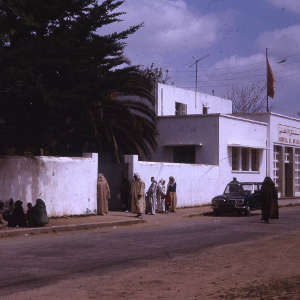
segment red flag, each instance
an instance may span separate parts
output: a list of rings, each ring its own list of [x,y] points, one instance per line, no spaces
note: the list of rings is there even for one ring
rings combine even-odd
[[[275,78],[268,60],[268,57],[266,57],[267,71],[267,96],[270,96],[272,98],[274,97],[275,89]]]

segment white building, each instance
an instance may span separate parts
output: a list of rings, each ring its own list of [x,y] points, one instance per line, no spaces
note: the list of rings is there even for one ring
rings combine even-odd
[[[196,94],[195,91],[181,88],[175,86],[163,84],[158,83],[156,90],[156,115],[159,116],[182,115],[207,114],[217,113],[228,114],[232,113],[232,101],[211,95],[197,92]]]
[[[277,186],[280,193],[281,197],[291,197],[300,195],[300,120],[295,118],[274,113],[260,113],[256,114],[239,114],[239,116],[268,123],[268,128],[267,139],[268,145],[267,158],[267,174],[272,177]]]
[[[150,162],[139,161],[137,156],[126,156],[130,177],[135,172],[139,172],[148,187],[150,183],[150,177],[154,176],[158,179],[162,178],[166,179],[170,176],[174,176],[177,182],[178,207],[199,205],[209,203],[212,197],[217,194],[222,193],[227,183],[235,176],[240,181],[251,181],[262,182],[267,175],[272,177],[278,187],[281,196],[291,196],[300,195],[300,120],[286,116],[271,113],[251,114],[232,114],[232,104],[230,100],[200,93],[195,96],[195,92],[167,85],[157,84],[156,112],[158,119],[158,147],[152,155]]]

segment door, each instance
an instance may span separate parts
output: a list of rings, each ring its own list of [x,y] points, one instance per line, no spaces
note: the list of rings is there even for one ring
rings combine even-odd
[[[285,196],[288,197],[293,197],[293,170],[292,163],[285,163]]]

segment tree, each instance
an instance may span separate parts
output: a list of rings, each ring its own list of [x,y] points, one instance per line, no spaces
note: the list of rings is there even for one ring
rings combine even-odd
[[[171,79],[169,75],[169,71],[168,69],[164,70],[161,68],[155,67],[154,63],[153,62],[150,66],[150,67],[143,68],[142,70],[147,78],[148,78],[154,81],[154,82],[166,84],[171,84],[173,85],[175,83],[170,81]]]
[[[233,113],[251,113],[262,112],[266,111],[266,88],[265,84],[257,83],[253,83],[247,86],[239,87],[233,87],[226,93],[225,98],[232,100],[233,109]]]
[[[138,153],[144,156],[156,145],[156,122],[153,110],[138,100],[136,96],[143,97],[151,106],[154,102],[153,84],[137,66],[131,66],[123,54],[127,37],[137,31],[142,25],[133,26],[124,31],[101,35],[104,26],[119,21],[122,14],[115,10],[122,5],[124,1],[110,0],[101,1],[95,0],[54,0],[50,1],[28,0],[9,0],[0,2],[0,99],[1,103],[0,122],[1,146],[14,146],[19,154],[29,150],[37,154],[42,147],[48,154],[63,154],[70,155],[84,151],[114,151],[116,157],[125,153]],[[128,96],[126,101],[120,100],[123,96]]]

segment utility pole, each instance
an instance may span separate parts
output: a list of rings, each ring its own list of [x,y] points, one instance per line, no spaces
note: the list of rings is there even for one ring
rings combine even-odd
[[[194,63],[189,66],[189,67],[193,67],[191,66],[195,65],[195,111],[197,107],[197,98],[198,82],[197,84],[198,80],[198,63],[208,57],[209,57],[209,54],[206,55],[195,60]]]
[[[266,87],[267,95],[267,114],[269,111],[269,106],[268,91],[268,68],[266,71],[266,81],[267,89]],[[266,63],[268,59],[268,48],[266,48]]]

